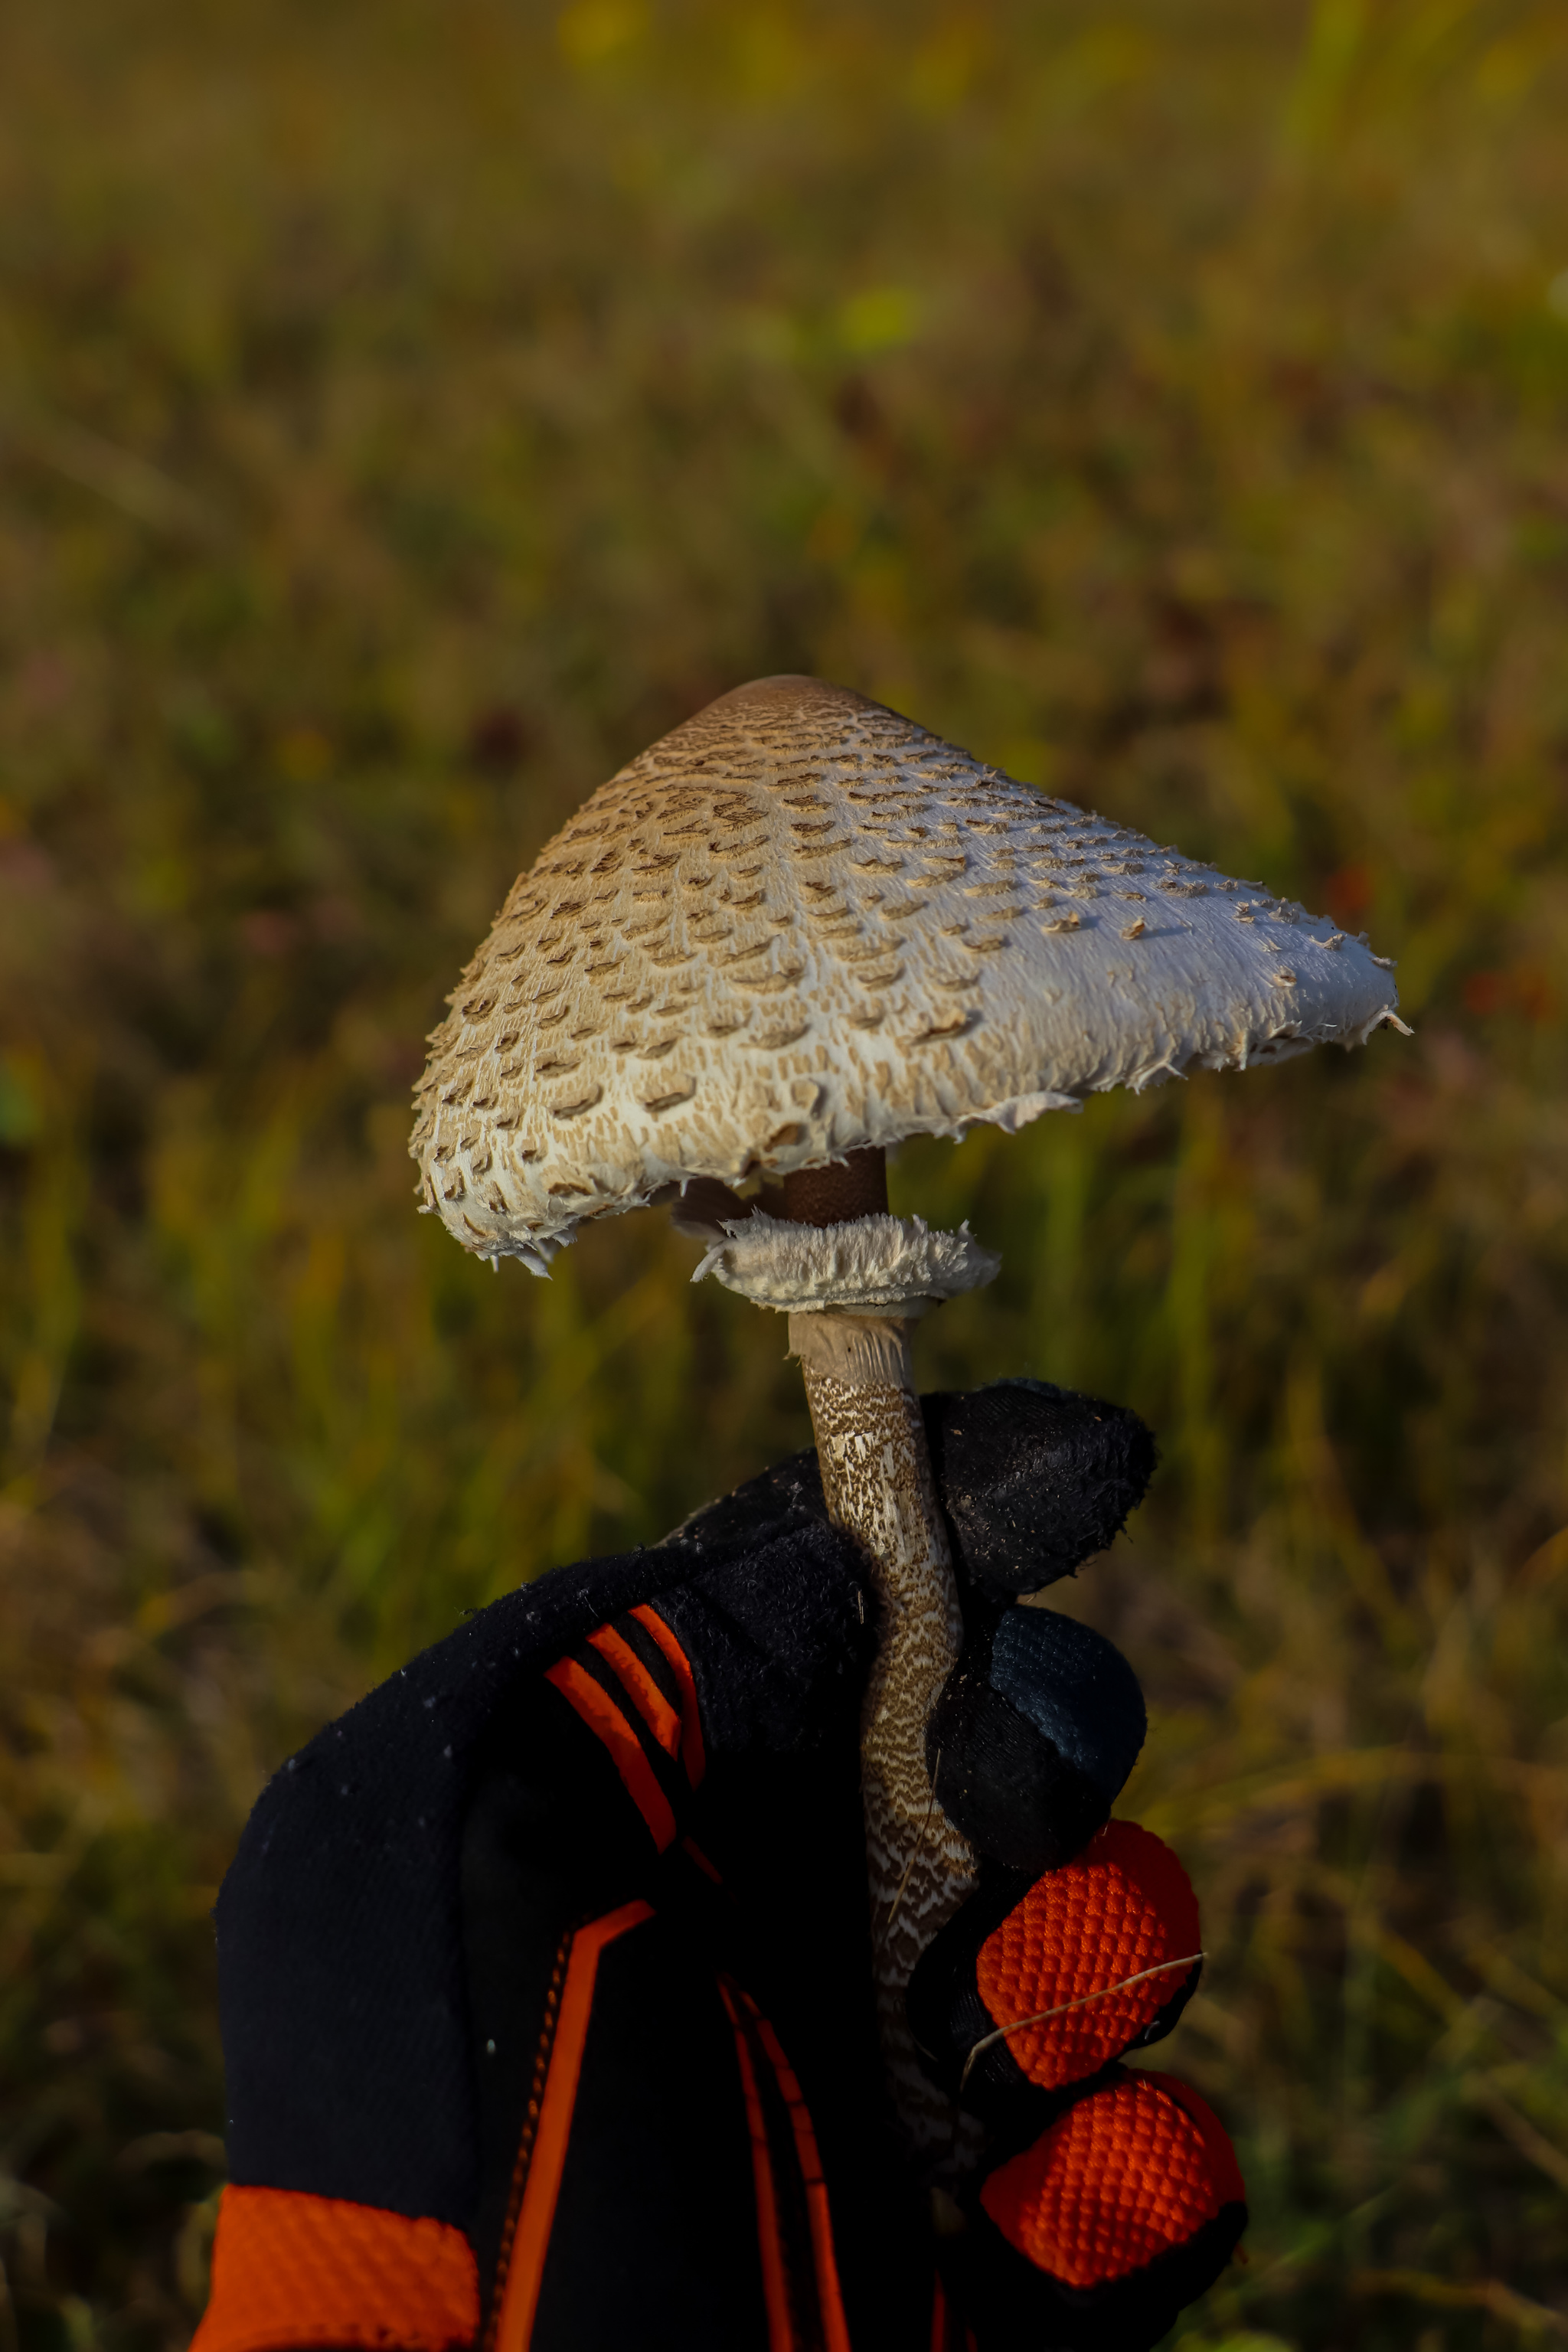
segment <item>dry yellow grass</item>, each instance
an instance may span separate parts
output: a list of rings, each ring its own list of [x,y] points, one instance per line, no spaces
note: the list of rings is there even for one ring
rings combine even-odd
[[[222,2121],[206,1906],[259,1779],[317,1723],[468,1608],[555,1560],[641,1538],[806,1434],[798,1387],[758,1316],[686,1284],[692,1254],[649,1215],[587,1237],[547,1286],[471,1265],[413,1210],[405,1093],[447,986],[520,865],[616,762],[727,683],[791,667],[856,684],[1016,770],[1332,911],[1397,957],[1415,1041],[1094,1106],[1013,1138],[907,1150],[894,1203],[973,1224],[1007,1261],[996,1290],[947,1310],[921,1342],[932,1383],[1033,1370],[1131,1402],[1161,1432],[1166,1467],[1131,1538],[1073,1588],[1145,1677],[1154,1729],[1126,1805],[1178,1843],[1201,1889],[1214,1963],[1165,2063],[1192,2074],[1233,2125],[1254,2193],[1250,2257],[1189,2321],[1186,2346],[1464,2352],[1568,2337],[1568,1522],[1564,781],[1568,769],[1568,26],[1526,0],[1052,0],[872,5],[232,0],[201,10],[16,0],[0,29],[0,449],[8,524],[0,550],[0,1353],[10,1399],[0,1503],[0,2043],[7,2327],[21,2346],[179,2346],[199,2306]]]

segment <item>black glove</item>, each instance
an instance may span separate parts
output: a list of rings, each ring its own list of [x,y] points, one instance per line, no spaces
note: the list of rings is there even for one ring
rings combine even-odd
[[[928,2344],[932,2250],[905,2182],[882,2091],[871,2009],[857,1727],[876,1609],[854,1544],[826,1525],[814,1455],[803,1455],[709,1508],[655,1549],[556,1571],[485,1611],[318,1737],[262,1795],[224,1889],[218,1913],[233,2184],[226,2196],[200,2352],[377,2343],[444,2352],[493,2329],[500,2352],[605,2345]],[[940,1770],[943,1803],[1002,1822],[998,1767],[1013,1776],[1016,1851],[1037,1852],[1045,1790],[1093,1789],[1079,1819],[1097,1826],[1137,1747],[1126,1670],[1110,1647],[1065,1620],[1001,1608],[1004,1595],[1050,1580],[1114,1532],[1149,1475],[1152,1444],[1133,1417],[1028,1382],[926,1403],[927,1423],[973,1642],[942,1701],[952,1717]],[[983,2200],[966,2242],[986,2278],[1029,2256],[1016,2231],[986,2269]],[[1064,1659],[1090,1668],[1076,1717]],[[995,2299],[968,2279],[959,2286],[977,2313]]]

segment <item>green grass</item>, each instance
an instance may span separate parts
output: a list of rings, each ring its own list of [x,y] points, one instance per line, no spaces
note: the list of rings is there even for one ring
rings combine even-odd
[[[1165,1467],[1132,1536],[1072,1589],[1144,1676],[1153,1730],[1125,1805],[1179,1844],[1205,1903],[1206,1988],[1165,2052],[1230,2121],[1252,2186],[1250,2256],[1189,2320],[1184,2352],[1479,2352],[1568,2339],[1568,1123],[1563,1104],[1568,782],[1568,24],[1547,0],[899,0],[900,4],[292,0],[14,0],[0,28],[0,1351],[9,1402],[0,1486],[0,2240],[8,2287],[0,2346],[178,2347],[200,2307],[223,2123],[207,1907],[260,1779],[315,1726],[468,1609],[556,1560],[642,1538],[807,1434],[779,1334],[737,1300],[686,1283],[693,1255],[650,1213],[587,1234],[547,1286],[473,1265],[414,1209],[406,1095],[441,1000],[517,869],[613,766],[729,683],[795,667],[863,687],[992,759],[1330,911],[1394,955],[1415,1036],[1047,1118],[1024,1135],[906,1150],[894,1205],[973,1223],[1006,1255],[995,1290],[947,1309],[920,1342],[932,1383],[1032,1370],[1129,1402],[1160,1431]]]

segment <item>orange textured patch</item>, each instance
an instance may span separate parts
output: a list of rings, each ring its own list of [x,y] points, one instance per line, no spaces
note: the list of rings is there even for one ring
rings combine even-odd
[[[1182,1864],[1163,1842],[1134,1823],[1114,1821],[1102,1829],[1073,1864],[1043,1875],[981,1947],[976,1961],[976,1989],[998,2027],[1100,1992],[1108,1986],[1199,1949],[1199,1908]],[[1047,2022],[1009,2034],[1005,2047],[1028,2078],[1046,2089],[1083,2078],[1124,2050],[1180,1989],[1185,1974],[1173,1970]]]
[[[1193,2236],[1226,2205],[1244,2199],[1241,2178],[1228,2137],[1205,2102],[1189,2086],[1167,2076],[1133,2074],[1075,2105],[1029,2149],[997,2170],[982,2187],[981,2204],[1004,2235],[1038,2268],[1079,2290],[1121,2278]]]
[[[479,2323],[478,2272],[469,2242],[459,2231],[429,2218],[413,2219],[379,2209],[295,2192],[230,2185],[223,2193],[214,2249],[211,2294],[191,2352],[283,2352],[303,2347],[376,2347],[376,2352],[448,2352],[471,2343]]]

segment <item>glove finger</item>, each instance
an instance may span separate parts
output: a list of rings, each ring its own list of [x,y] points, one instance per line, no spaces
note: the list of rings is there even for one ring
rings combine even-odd
[[[987,2176],[971,2210],[963,2294],[983,2348],[1038,2341],[1075,2352],[1149,2352],[1184,2305],[1207,2290],[1228,2261],[1247,2222],[1244,2183],[1228,2136],[1199,2094],[1171,2075],[1118,2072],[1104,2086],[1076,2103],[1031,2146]]]
[[[1075,1863],[1040,1877],[1021,1893],[1012,1874],[992,1874],[922,1955],[908,1990],[910,2029],[944,2089],[998,2126],[1038,2128],[1044,2098],[1088,2080],[1125,2052],[1162,2038],[1174,2024],[1201,1975],[1199,1906],[1180,1860],[1163,1842],[1134,1823],[1117,1821],[1101,1830]]]
[[[1156,1463],[1154,1441],[1141,1419],[1123,1408],[1035,1381],[1016,1379],[970,1392],[938,1392],[921,1400],[936,1485],[950,1529],[959,1580],[998,1602],[1037,1589],[1068,1573],[1110,1543],[1142,1497]],[[816,1457],[808,1451],[789,1458],[697,1512],[668,1538],[713,1557],[760,1545],[827,1517]]]
[[[1032,1875],[1065,1864],[1104,1824],[1146,1737],[1146,1715],[1140,1687],[1128,1662],[1105,1637],[1074,1619],[1039,1608],[1011,1607],[991,1626],[974,1625],[959,1665],[947,1679],[927,1722],[925,1754],[943,1811],[983,1854]]]
[[[960,1574],[998,1601],[1039,1589],[1069,1572],[1110,1544],[1142,1499],[1158,1461],[1154,1437],[1139,1417],[1125,1408],[1034,1380],[1013,1378],[968,1393],[939,1392],[922,1399],[928,1442]]]

